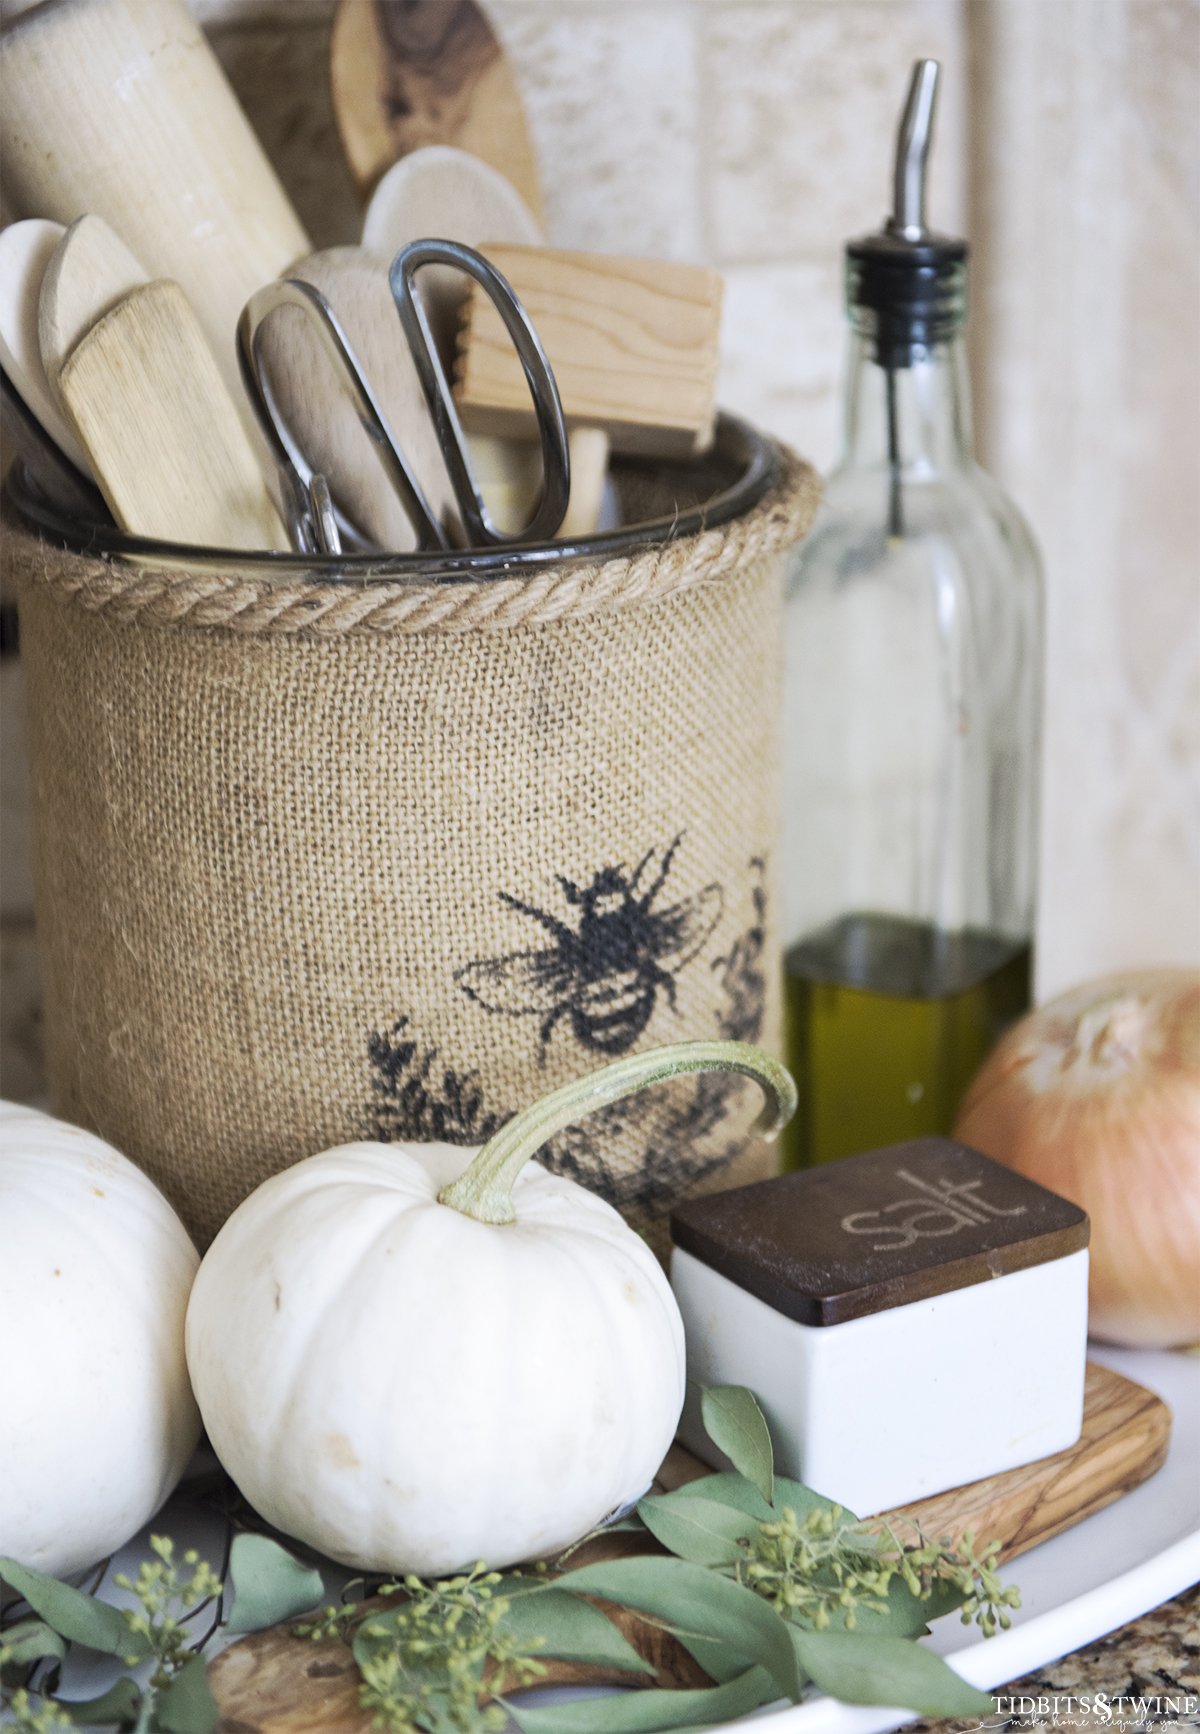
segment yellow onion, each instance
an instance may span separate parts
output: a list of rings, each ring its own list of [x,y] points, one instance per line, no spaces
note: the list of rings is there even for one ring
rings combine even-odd
[[[1076,1203],[1091,1216],[1090,1331],[1099,1338],[1131,1346],[1183,1346],[1200,1341],[1200,977],[1190,970],[1160,969],[1118,975],[1079,987],[1029,1014],[1002,1039],[971,1084],[955,1127],[955,1137]]]

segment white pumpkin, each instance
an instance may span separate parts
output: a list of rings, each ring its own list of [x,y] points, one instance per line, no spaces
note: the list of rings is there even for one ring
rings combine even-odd
[[[144,1174],[100,1138],[32,1109],[0,1102],[0,1453],[0,1554],[59,1577],[80,1571],[119,1548],[155,1513],[177,1482],[199,1438],[200,1422],[187,1375],[183,1346],[184,1317],[199,1257],[172,1207]]]
[[[735,1067],[763,1080],[763,1065],[736,1044],[696,1043],[634,1057],[555,1093],[507,1124],[480,1153],[444,1145],[351,1144],[314,1157],[268,1180],[231,1216],[204,1258],[188,1310],[186,1353],[210,1442],[245,1496],[274,1526],[357,1568],[438,1576],[483,1561],[495,1568],[562,1549],[647,1488],[674,1436],[685,1390],[683,1327],[670,1287],[649,1248],[604,1200],[526,1160],[555,1131],[606,1102],[680,1071]]]

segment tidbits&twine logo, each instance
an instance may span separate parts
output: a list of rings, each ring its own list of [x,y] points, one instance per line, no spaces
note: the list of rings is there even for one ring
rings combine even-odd
[[[1120,1695],[1101,1692],[1076,1694],[1057,1693],[996,1695],[996,1716],[975,1726],[977,1730],[1000,1731],[1059,1729],[1106,1730],[1111,1734],[1148,1734],[1149,1730],[1200,1727],[1200,1693],[1173,1691],[1156,1695]]]

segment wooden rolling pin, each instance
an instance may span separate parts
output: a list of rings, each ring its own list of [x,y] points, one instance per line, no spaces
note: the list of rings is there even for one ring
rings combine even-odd
[[[722,289],[720,274],[705,267],[509,245],[485,245],[481,249],[509,280],[534,323],[553,368],[569,426],[603,429],[614,451],[663,456],[692,454],[710,444],[714,422]],[[519,360],[490,301],[473,286],[464,306],[456,373],[456,397],[467,429],[496,434],[527,434],[532,412]]]
[[[236,403],[245,405],[237,367],[235,332],[240,311],[251,294],[312,248],[217,62],[182,0],[53,0],[19,16],[0,33],[0,151],[3,155],[7,200],[17,212],[72,223],[85,211],[105,219],[154,279],[175,279],[188,296]]]

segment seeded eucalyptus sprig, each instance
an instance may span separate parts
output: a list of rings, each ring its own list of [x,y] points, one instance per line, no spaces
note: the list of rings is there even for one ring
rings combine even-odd
[[[894,1580],[900,1579],[912,1597],[944,1612],[948,1597],[959,1597],[963,1624],[977,1623],[986,1638],[1012,1625],[1007,1608],[1019,1606],[1019,1590],[1002,1585],[996,1569],[1001,1544],[995,1541],[980,1549],[969,1531],[956,1547],[948,1538],[935,1542],[919,1531],[919,1543],[905,1547],[888,1528],[882,1537],[837,1506],[809,1511],[802,1519],[786,1504],[774,1521],[761,1523],[747,1541],[747,1558],[732,1568],[739,1580],[768,1598],[784,1616],[822,1632],[838,1617],[848,1632],[856,1629],[860,1609],[886,1617],[889,1611],[888,1594]]]
[[[211,1568],[191,1549],[177,1563],[171,1539],[154,1535],[150,1540],[153,1558],[144,1562],[134,1580],[119,1574],[113,1581],[134,1596],[137,1605],[120,1609],[9,1559],[0,1559],[0,1576],[28,1602],[38,1620],[22,1623],[45,1634],[40,1646],[25,1649],[24,1659],[51,1658],[61,1662],[69,1642],[116,1657],[128,1667],[150,1671],[147,1679],[123,1676],[104,1695],[84,1703],[56,1700],[23,1686],[13,1693],[9,1706],[13,1719],[28,1734],[50,1734],[64,1722],[110,1723],[143,1734],[160,1728],[167,1734],[202,1734],[216,1723],[216,1707],[208,1686],[205,1664],[187,1621],[205,1604],[220,1597],[223,1587]]]
[[[39,1698],[23,1687],[13,1693],[8,1705],[13,1725],[22,1734],[60,1734],[60,1731],[73,1730],[75,1725],[51,1698]],[[0,1667],[6,1661],[5,1646],[0,1645]]]
[[[1019,1605],[1019,1591],[1003,1586],[996,1571],[1000,1543],[979,1544],[969,1532],[957,1545],[949,1538],[931,1539],[916,1526],[916,1542],[905,1546],[890,1526],[863,1523],[845,1509],[808,1488],[774,1473],[769,1432],[753,1395],[741,1387],[715,1387],[702,1392],[702,1414],[707,1431],[736,1467],[734,1473],[709,1476],[638,1503],[638,1519],[673,1555],[732,1577],[769,1601],[787,1622],[810,1630],[913,1637],[924,1631],[927,1620],[960,1607],[964,1624],[975,1620],[986,1637],[1011,1624],[1008,1609]]]
[[[367,1618],[357,1630],[353,1648],[361,1678],[360,1703],[374,1715],[375,1725],[395,1732],[419,1728],[430,1734],[462,1734],[503,1729],[508,1718],[500,1706],[480,1706],[488,1673],[496,1673],[511,1691],[530,1685],[545,1672],[544,1664],[527,1652],[545,1640],[518,1640],[505,1624],[512,1603],[500,1590],[502,1576],[479,1565],[471,1573],[429,1584],[412,1575],[394,1588],[404,1593],[396,1608]]]
[[[223,1585],[211,1566],[190,1549],[177,1559],[171,1538],[150,1536],[151,1555],[133,1577],[117,1573],[112,1582],[135,1598],[133,1607],[118,1607],[10,1559],[0,1558],[0,1577],[26,1601],[34,1616],[9,1628],[0,1647],[0,1667],[6,1680],[18,1669],[22,1682],[6,1696],[9,1715],[22,1734],[48,1734],[80,1724],[107,1724],[145,1734],[210,1734],[219,1714],[209,1686],[203,1650],[219,1624],[231,1632],[258,1629],[313,1606],[322,1593],[322,1580],[275,1543],[261,1536],[240,1535],[232,1541],[229,1560],[234,1592],[230,1610],[223,1622]],[[122,1676],[104,1695],[88,1701],[57,1699],[32,1684],[51,1685],[71,1643],[115,1657],[138,1674]],[[208,1631],[198,1638],[191,1623],[211,1603],[217,1615]]]
[[[184,1575],[175,1559],[172,1539],[151,1535],[149,1545],[154,1558],[143,1562],[134,1580],[123,1574],[114,1574],[114,1584],[136,1596],[137,1607],[119,1610],[135,1640],[141,1640],[156,1663],[150,1681],[151,1687],[162,1688],[190,1661],[195,1641],[183,1618],[221,1595],[223,1585],[211,1567],[192,1549],[184,1552],[182,1563],[189,1575]],[[139,1659],[136,1651],[127,1658],[131,1662]]]
[[[642,1734],[725,1722],[781,1698],[796,1702],[811,1686],[849,1703],[901,1705],[931,1717],[989,1713],[993,1701],[969,1686],[941,1659],[915,1642],[930,1620],[956,1607],[990,1637],[1020,1598],[997,1577],[998,1545],[930,1538],[919,1531],[908,1546],[888,1526],[868,1525],[803,1485],[775,1474],[767,1425],[751,1393],[735,1386],[703,1392],[704,1425],[735,1468],[642,1500],[622,1529],[641,1528],[667,1551],[584,1566],[498,1574],[481,1565],[451,1580],[363,1584],[372,1599],[324,1608],[294,1630],[297,1635],[346,1643],[360,1672],[360,1703],[387,1734],[493,1734],[509,1711],[526,1734]],[[108,1722],[136,1734],[211,1734],[217,1719],[202,1652],[188,1625],[208,1601],[224,1611],[223,1588],[211,1568],[190,1551],[177,1563],[170,1540],[152,1538],[152,1555],[133,1578],[117,1578],[137,1604],[123,1610],[2,1559],[0,1573],[28,1602],[33,1615],[7,1630],[0,1649],[11,1717],[22,1734],[56,1734],[79,1721]],[[544,1708],[493,1698],[534,1685],[551,1659],[595,1664],[608,1674],[652,1676],[654,1672],[595,1601],[615,1604],[672,1633],[715,1684],[708,1688],[658,1688]],[[266,1537],[241,1533],[229,1549],[233,1599],[223,1626],[228,1633],[256,1631],[322,1608],[322,1576]],[[62,1703],[28,1688],[51,1681],[71,1642],[116,1656],[139,1671],[88,1705]]]
[[[927,1536],[918,1524],[914,1526],[919,1542],[904,1547],[889,1526],[884,1531],[894,1550],[887,1556],[892,1569],[901,1575],[910,1592],[926,1602],[949,1588],[961,1595],[961,1620],[964,1625],[975,1622],[988,1639],[1013,1625],[1008,1609],[1020,1607],[1020,1589],[1002,1584],[997,1569],[1001,1545],[999,1540],[981,1544],[971,1530],[964,1533],[957,1546],[946,1538],[937,1541]]]
[[[888,1612],[887,1592],[894,1572],[863,1539],[857,1523],[838,1506],[810,1511],[802,1518],[786,1504],[776,1520],[760,1523],[748,1539],[747,1557],[733,1566],[735,1578],[769,1600],[784,1617],[823,1631],[839,1613],[846,1630],[854,1631],[859,1607],[884,1615]]]

